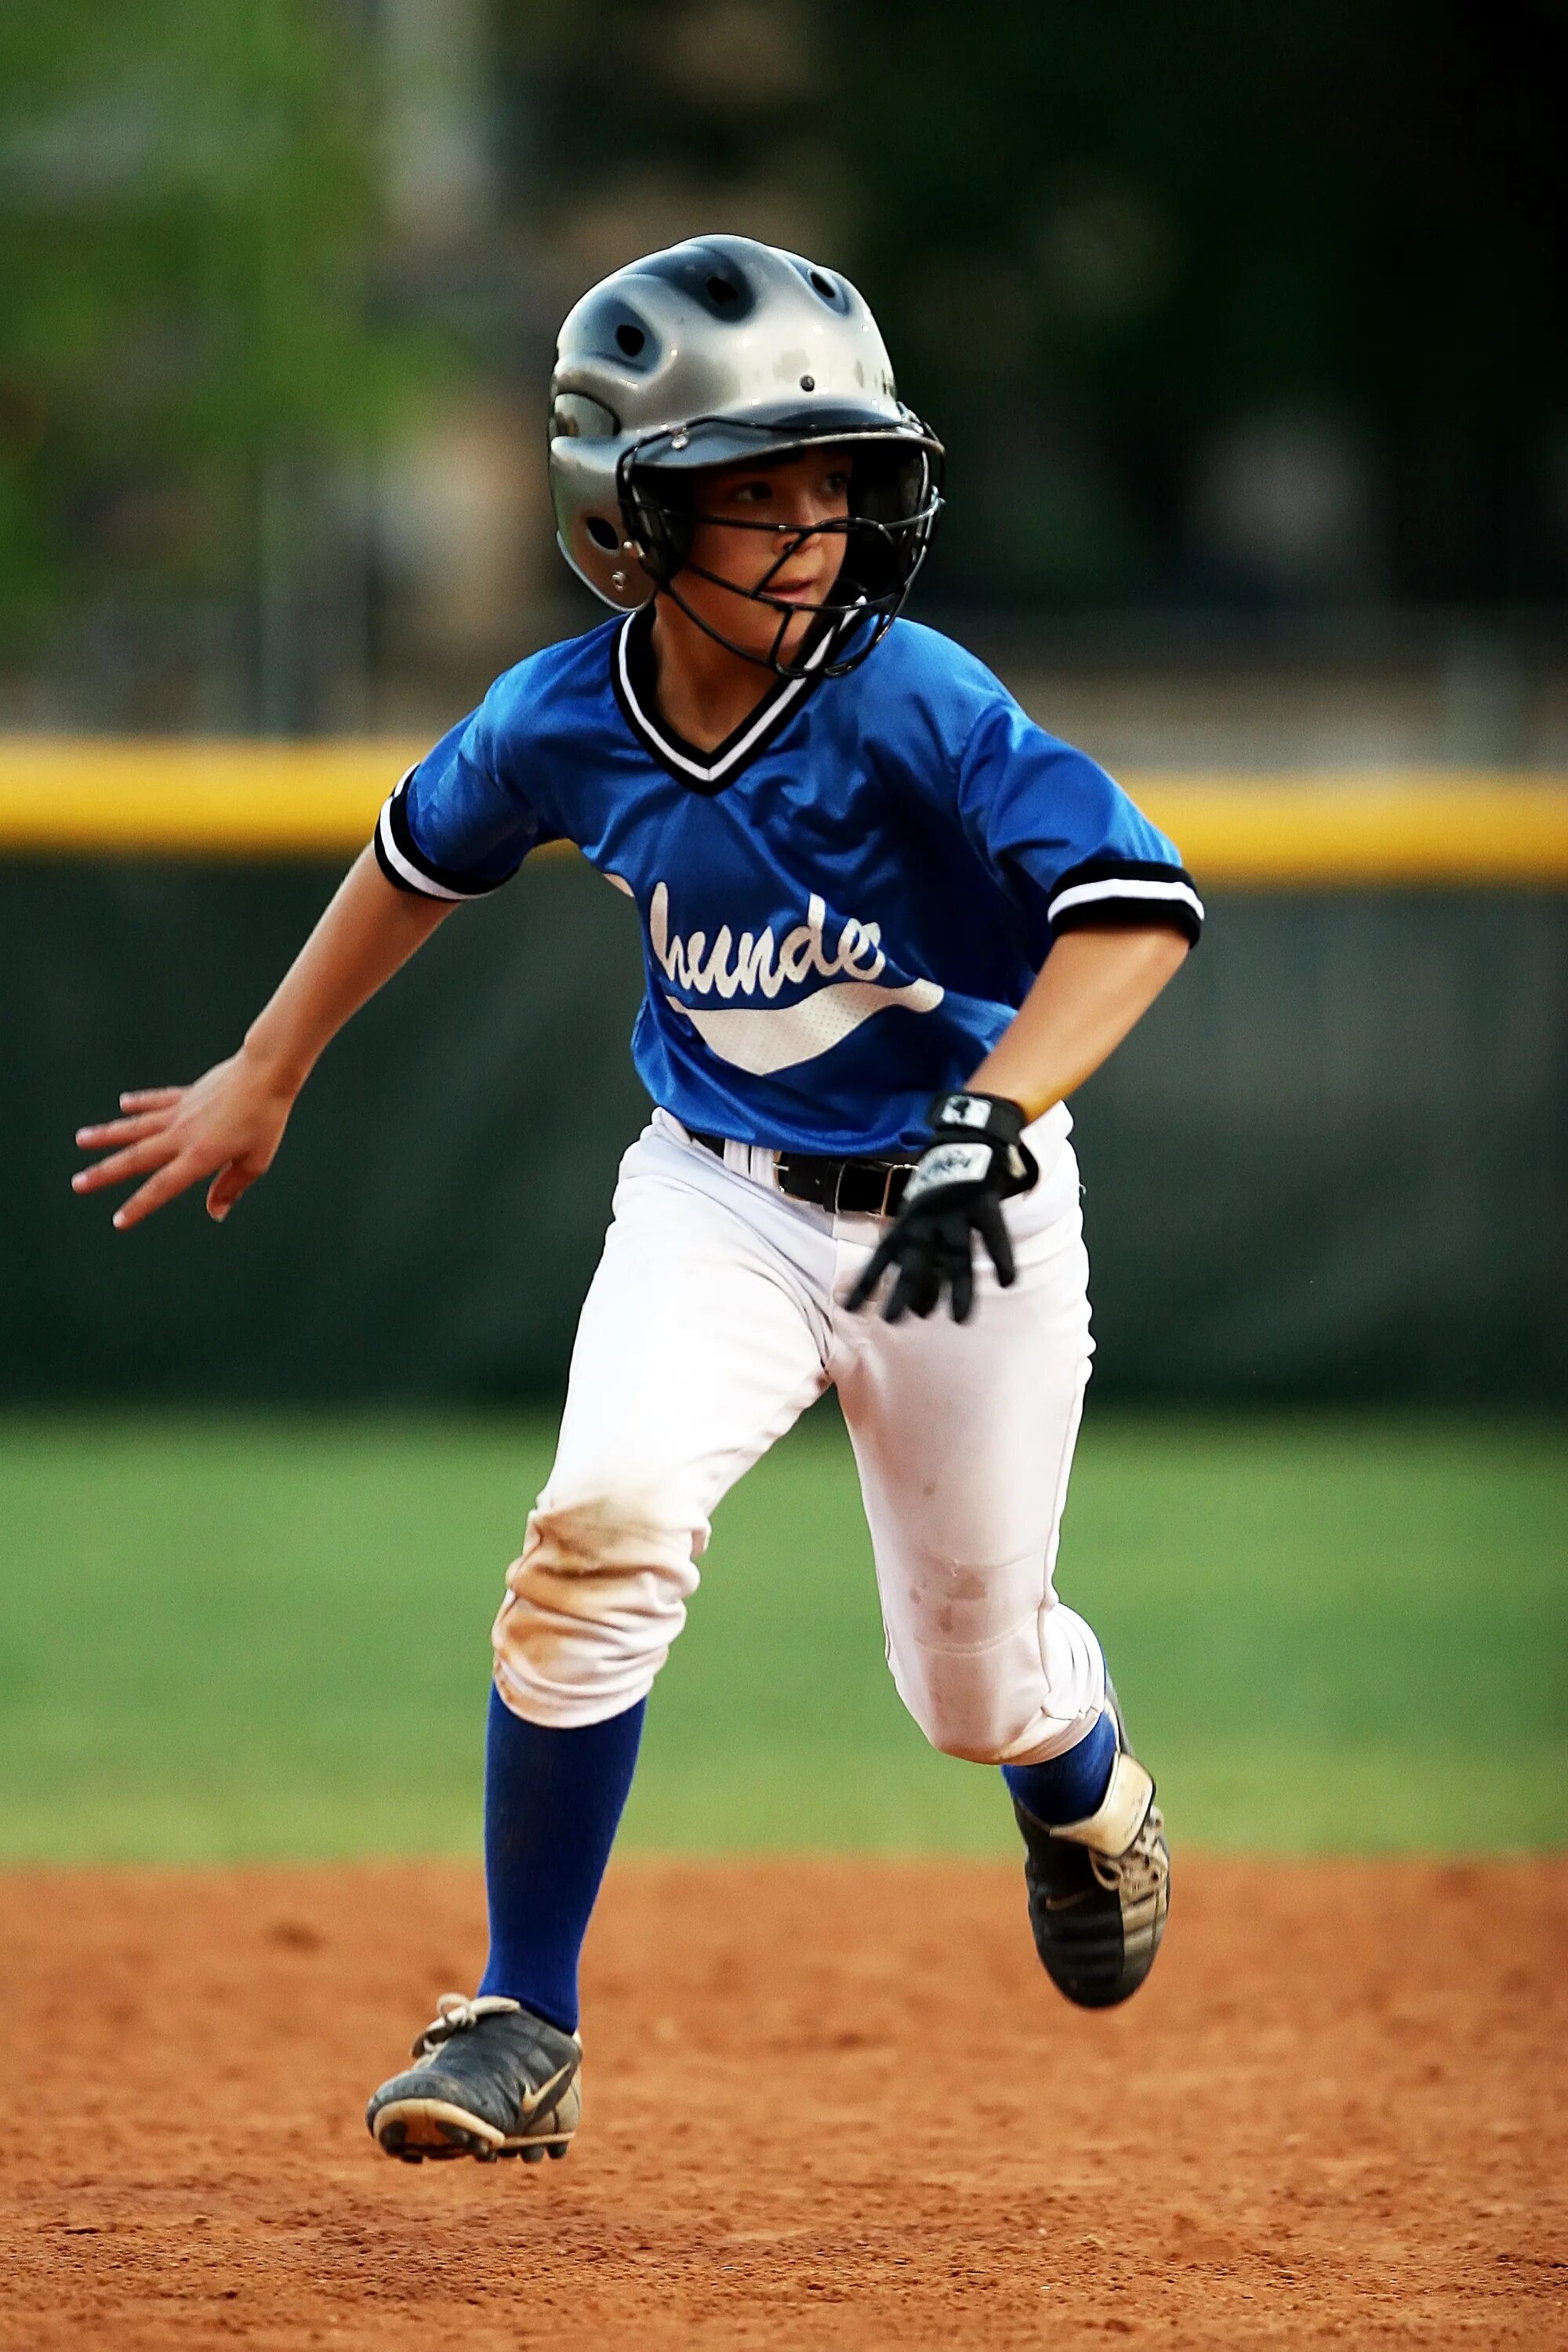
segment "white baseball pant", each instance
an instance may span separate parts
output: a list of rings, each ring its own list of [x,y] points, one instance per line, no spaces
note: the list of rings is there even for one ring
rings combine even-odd
[[[1059,1525],[1091,1350],[1076,1160],[1060,1106],[1029,1131],[1043,1172],[1036,1190],[1005,1204],[1018,1279],[1004,1291],[979,1246],[975,1313],[960,1327],[945,1312],[889,1327],[878,1314],[850,1315],[840,1303],[885,1228],[881,1219],[831,1213],[778,1192],[772,1152],[731,1143],[722,1162],[661,1110],[623,1159],[605,1247],[580,1319],[554,1468],[532,1512],[494,1630],[497,1684],[505,1704],[530,1722],[569,1728],[612,1717],[646,1696],[684,1622],[715,1506],[830,1382],[837,1387],[861,1477],[892,1675],[903,1703],[936,1748],[982,1763],[1043,1761],[1077,1743],[1103,1707],[1105,1667],[1094,1632],[1053,1592]]]

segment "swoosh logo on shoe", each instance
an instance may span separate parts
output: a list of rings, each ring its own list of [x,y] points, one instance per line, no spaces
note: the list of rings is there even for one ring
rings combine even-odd
[[[532,2120],[550,2095],[568,2085],[575,2068],[575,2061],[569,2061],[535,2090],[523,2094],[519,2102],[521,2121]]]

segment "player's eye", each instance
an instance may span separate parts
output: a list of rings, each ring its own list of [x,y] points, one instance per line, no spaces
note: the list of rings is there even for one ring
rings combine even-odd
[[[737,486],[730,494],[730,503],[741,505],[760,505],[771,501],[772,487],[765,479],[755,479]]]

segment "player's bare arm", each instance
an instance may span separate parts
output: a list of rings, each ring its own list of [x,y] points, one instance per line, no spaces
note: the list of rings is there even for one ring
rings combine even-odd
[[[196,1183],[210,1178],[206,1211],[218,1223],[273,1161],[297,1097],[323,1050],[345,1023],[416,950],[451,910],[450,902],[403,895],[388,885],[369,848],[355,862],[289,971],[236,1052],[189,1084],[130,1090],[120,1097],[121,1118],[79,1129],[78,1145],[107,1155],[76,1173],[72,1189],[86,1194],[128,1181],[142,1180],[111,1220],[119,1230],[134,1225]]]
[[[970,1078],[970,1091],[1004,1097],[1018,1103],[1031,1123],[1069,1095],[1102,1065],[1149,1008],[1190,952],[1186,940],[1167,928],[1073,932],[1057,943],[1014,1022]]]
[[[938,1096],[931,1106],[932,1140],[910,1179],[899,1214],[849,1294],[847,1305],[860,1310],[875,1300],[890,1274],[881,1309],[889,1322],[932,1314],[946,1296],[955,1321],[967,1321],[974,1307],[973,1242],[981,1241],[1004,1288],[1015,1280],[1015,1261],[1002,1202],[1034,1186],[1039,1171],[1023,1133],[1101,1066],[1141,1017],[1190,951],[1186,939],[1166,928],[1141,927],[1073,932],[1057,942],[1014,1021],[961,1092]]]

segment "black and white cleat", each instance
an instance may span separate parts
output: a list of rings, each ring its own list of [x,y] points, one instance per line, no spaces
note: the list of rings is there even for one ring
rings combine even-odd
[[[1107,1700],[1117,1729],[1118,1749],[1105,1799],[1093,1815],[1074,1823],[1046,1826],[1015,1801],[1015,1812],[1026,1844],[1026,1878],[1030,1919],[1038,1957],[1055,1985],[1075,2005],[1095,2009],[1115,2006],[1139,1989],[1152,1968],[1163,1937],[1168,1912],[1171,1864],[1152,1777],[1131,1751],[1116,1695],[1108,1683]]]
[[[367,2126],[385,2154],[405,2162],[470,2158],[485,2164],[516,2155],[531,2163],[564,2156],[581,2115],[581,2042],[508,1998],[442,1995],[437,2018],[413,2045],[416,2065],[384,2083],[366,2106]]]

